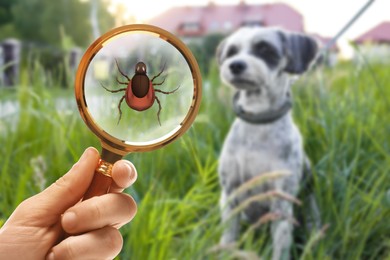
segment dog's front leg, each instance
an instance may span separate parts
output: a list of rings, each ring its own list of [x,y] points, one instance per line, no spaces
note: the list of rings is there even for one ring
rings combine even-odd
[[[240,217],[239,214],[232,216],[232,202],[228,202],[226,192],[222,189],[220,200],[220,205],[222,221],[222,225],[224,229],[223,233],[220,240],[220,245],[227,245],[227,244],[235,242],[238,238],[239,232],[240,227],[239,226]]]
[[[290,249],[292,241],[292,236],[293,226],[291,221],[293,214],[293,207],[291,203],[287,201],[275,200],[271,206],[272,212],[280,214],[281,219],[273,222],[271,226],[272,234],[273,249],[273,253],[272,260],[286,260],[290,259]]]

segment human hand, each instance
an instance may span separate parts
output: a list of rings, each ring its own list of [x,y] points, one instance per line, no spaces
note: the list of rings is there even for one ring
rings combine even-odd
[[[99,152],[93,148],[88,148],[70,171],[45,190],[21,203],[0,230],[0,259],[46,259],[50,260],[67,259],[112,259],[120,252],[123,242],[122,237],[118,229],[132,219],[136,212],[136,203],[129,195],[121,193],[123,189],[133,184],[137,177],[136,169],[130,162],[122,160],[115,163],[112,172],[113,182],[110,188],[110,193],[83,201],[81,200],[93,178],[95,169],[99,159]]]

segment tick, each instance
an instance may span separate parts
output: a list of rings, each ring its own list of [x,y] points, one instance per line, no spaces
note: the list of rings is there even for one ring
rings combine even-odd
[[[123,95],[118,104],[119,116],[118,125],[120,121],[122,116],[122,112],[121,107],[123,100],[126,100],[127,105],[132,109],[138,111],[143,111],[149,109],[157,100],[158,106],[157,118],[160,125],[161,125],[160,118],[160,113],[162,109],[160,100],[158,98],[155,94],[155,92],[161,93],[167,95],[171,94],[178,90],[180,86],[175,89],[171,91],[163,91],[159,89],[153,88],[156,86],[160,86],[165,82],[166,77],[164,77],[162,81],[158,83],[154,82],[163,72],[165,68],[165,63],[161,71],[150,80],[147,74],[147,68],[144,62],[138,62],[135,67],[135,72],[134,76],[130,79],[120,68],[117,60],[115,59],[118,70],[123,77],[127,79],[127,81],[122,81],[117,78],[116,79],[117,82],[122,85],[126,85],[128,87],[115,90],[111,90],[107,88],[101,84],[104,89],[109,92],[114,93],[125,91],[124,95]]]

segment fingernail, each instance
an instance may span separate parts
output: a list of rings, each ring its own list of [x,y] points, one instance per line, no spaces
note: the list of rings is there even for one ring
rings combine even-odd
[[[70,231],[74,229],[76,227],[77,223],[77,217],[75,213],[71,211],[69,211],[64,214],[62,218],[62,223],[63,227],[66,231]]]
[[[46,260],[54,260],[55,259],[54,252],[51,252],[47,255]]]
[[[128,185],[130,185],[135,182],[136,178],[136,174],[135,170],[133,166],[130,162],[126,161],[125,161],[126,162],[125,164],[128,169],[128,170],[130,173],[128,176]]]
[[[122,167],[127,168],[122,170],[125,171],[130,174],[127,174],[126,177],[126,183],[122,184],[123,185],[125,186],[123,187],[127,187],[131,185],[133,181],[134,174],[132,169],[130,165],[128,163],[124,163]]]

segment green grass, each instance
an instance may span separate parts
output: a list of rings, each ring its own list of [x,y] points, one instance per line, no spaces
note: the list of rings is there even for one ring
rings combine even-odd
[[[298,231],[307,234],[304,244],[294,244],[293,253],[303,252],[301,259],[390,259],[390,125],[389,121],[390,101],[390,66],[340,64],[332,69],[320,68],[301,78],[294,86],[294,117],[305,139],[305,149],[312,161],[315,175],[315,193],[321,212],[323,225],[329,225],[325,232],[305,230],[302,226]],[[271,253],[271,243],[268,233],[268,224],[263,225],[258,232],[248,231],[236,247],[216,248],[222,229],[219,218],[218,200],[220,191],[217,174],[218,157],[225,136],[234,117],[230,107],[230,92],[220,83],[215,64],[208,75],[202,79],[211,86],[205,89],[200,114],[190,131],[179,140],[161,150],[140,154],[132,154],[125,157],[136,164],[139,175],[137,183],[127,191],[137,199],[139,207],[137,215],[130,225],[123,227],[124,247],[118,259],[253,259],[256,254],[267,259]],[[42,87],[47,84],[36,70],[33,83],[28,84],[25,74],[17,90],[5,90],[0,88],[0,102],[12,99],[21,103],[21,113],[0,120],[0,225],[23,199],[39,192],[42,179],[38,171],[44,172],[46,186],[67,171],[87,146],[99,147],[99,142],[88,130],[80,118],[75,105],[64,111],[57,111],[55,107],[56,97],[71,97],[73,91]],[[45,166],[37,166],[31,158],[43,158]],[[8,123],[16,118],[17,124],[13,127]]]

